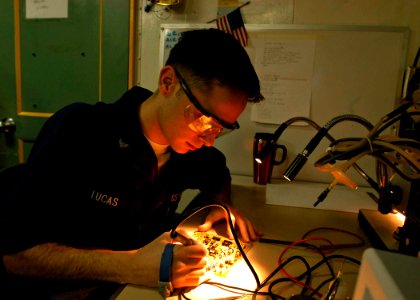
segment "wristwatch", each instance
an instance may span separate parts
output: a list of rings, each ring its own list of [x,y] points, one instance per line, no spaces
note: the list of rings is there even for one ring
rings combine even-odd
[[[161,259],[160,265],[159,280],[158,284],[159,292],[164,298],[171,296],[173,289],[171,281],[171,269],[173,257],[173,249],[175,246],[175,244],[166,244],[166,245],[162,254]]]

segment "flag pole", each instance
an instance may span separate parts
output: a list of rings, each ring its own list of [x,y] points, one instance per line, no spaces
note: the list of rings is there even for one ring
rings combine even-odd
[[[235,9],[239,9],[249,4],[250,4],[251,1],[248,1],[244,3]],[[213,19],[207,22],[207,24],[214,22],[218,19],[216,18],[214,19]]]

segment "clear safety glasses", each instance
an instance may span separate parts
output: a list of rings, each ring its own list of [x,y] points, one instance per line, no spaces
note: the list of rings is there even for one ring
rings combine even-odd
[[[209,112],[199,103],[197,99],[192,93],[190,89],[181,75],[176,69],[174,69],[177,77],[180,83],[182,89],[191,103],[192,104],[187,105],[184,111],[184,116],[187,123],[191,130],[192,130],[201,136],[215,135],[217,137],[223,135],[232,131],[239,128],[238,122],[228,123],[222,120]]]

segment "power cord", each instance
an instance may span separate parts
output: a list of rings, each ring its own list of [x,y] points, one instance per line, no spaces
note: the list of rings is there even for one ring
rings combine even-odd
[[[332,267],[330,261],[334,259],[342,259],[357,264],[361,264],[358,260],[342,255],[334,255],[326,256],[324,251],[329,250],[329,251],[341,248],[354,247],[362,246],[364,242],[362,238],[355,234],[345,230],[327,227],[319,227],[306,232],[301,240],[293,242],[273,240],[260,238],[260,242],[267,242],[287,245],[280,255],[278,261],[278,266],[261,282],[255,270],[243,249],[236,233],[231,215],[229,209],[225,204],[216,201],[211,203],[185,211],[180,215],[179,222],[173,226],[170,232],[170,236],[176,236],[176,229],[186,220],[200,211],[212,207],[220,207],[226,210],[229,227],[239,250],[246,263],[254,276],[257,286],[254,290],[231,286],[216,282],[207,282],[201,283],[214,286],[241,295],[261,295],[269,297],[274,300],[285,300],[286,298],[276,294],[273,290],[278,284],[286,282],[294,282],[302,286],[301,295],[311,290],[311,296],[316,295],[321,296],[319,290],[328,283],[334,280],[335,275]],[[329,230],[342,232],[353,236],[359,239],[359,243],[335,244],[328,239],[316,237],[311,238],[307,238],[307,236],[318,230]],[[323,258],[311,267],[304,257],[295,255],[282,261],[285,254],[290,248],[295,246],[299,246],[316,250]],[[310,286],[312,273],[325,264],[327,267],[331,276],[315,288]],[[306,271],[294,277],[287,273],[284,269],[287,265],[295,261],[300,261],[305,267]],[[321,240],[327,242],[327,245],[316,246],[307,242]],[[285,278],[280,278],[272,280],[278,272],[284,272],[287,274]],[[190,300],[182,291],[180,295],[183,299]],[[267,286],[268,292],[266,292],[260,290]],[[302,278],[306,281],[301,282]]]

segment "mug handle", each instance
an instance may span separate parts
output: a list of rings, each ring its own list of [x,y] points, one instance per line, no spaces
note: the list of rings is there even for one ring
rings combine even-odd
[[[286,146],[282,145],[276,144],[276,148],[278,148],[282,149],[282,155],[280,160],[278,162],[275,158],[275,155],[273,155],[272,160],[272,164],[275,165],[279,165],[285,161],[287,154],[287,150]]]

